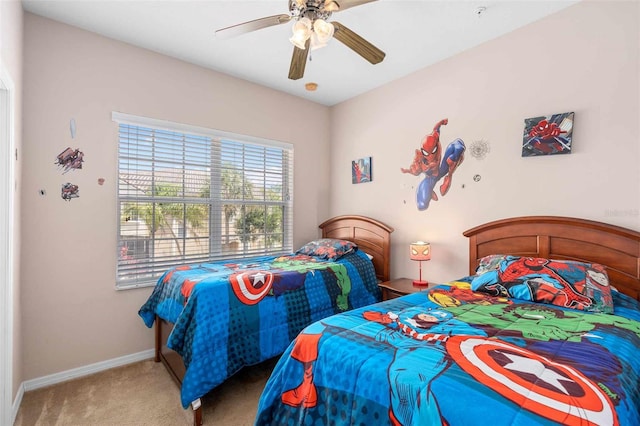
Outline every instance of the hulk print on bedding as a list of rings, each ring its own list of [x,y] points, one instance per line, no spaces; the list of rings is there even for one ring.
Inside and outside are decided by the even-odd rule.
[[[211,263],[173,268],[163,275],[139,313],[147,326],[152,327],[156,315],[174,324],[174,328],[167,342],[168,347],[179,353],[184,361],[186,370],[181,389],[182,405],[186,407],[245,366],[253,365],[281,354],[303,328],[313,322],[334,314],[378,302],[381,296],[373,265],[364,253],[357,250],[332,262],[325,262],[311,256],[297,255],[259,258],[241,262]]]
[[[282,356],[266,385],[259,403],[255,425],[299,424],[451,425],[487,424],[496,425],[554,425],[558,424],[617,425],[640,424],[640,306],[637,301],[614,291],[614,314],[592,313],[545,304],[494,296],[472,291],[466,283],[438,287],[326,318],[305,328]]]

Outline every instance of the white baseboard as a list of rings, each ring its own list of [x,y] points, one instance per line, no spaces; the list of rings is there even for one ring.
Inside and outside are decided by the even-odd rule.
[[[24,395],[24,382],[19,386],[17,394],[12,407],[12,411],[11,424],[12,426],[15,422],[21,402]]]
[[[150,349],[144,351],[84,366],[42,377],[25,381],[20,386],[13,405],[12,425],[15,420],[23,397],[25,392],[60,383],[92,374],[102,371],[121,366],[149,359],[155,357],[155,349]]]

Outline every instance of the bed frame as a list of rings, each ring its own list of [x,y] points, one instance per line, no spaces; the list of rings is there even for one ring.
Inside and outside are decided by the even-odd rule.
[[[378,221],[367,217],[350,215],[352,216],[337,216],[322,223],[319,227],[322,231],[322,238],[332,238],[348,240],[356,243],[360,249],[371,255],[377,278],[382,281],[388,281],[390,278],[390,235],[394,229]]]
[[[388,281],[390,276],[390,235],[394,229],[374,219],[363,216],[351,215],[345,215],[332,218],[322,223],[319,227],[322,231],[322,238],[334,238],[347,240],[355,242],[359,248],[372,256],[377,278],[383,281]],[[163,364],[180,387],[186,370],[182,359],[178,353],[168,348],[166,343],[173,327],[172,324],[156,316],[155,323],[155,361]],[[194,426],[202,426],[202,410],[200,399],[192,403],[194,414]]]
[[[611,283],[621,292],[640,301],[640,232],[612,225],[594,221],[567,217],[545,216],[529,216],[499,220],[478,226],[462,233],[469,238],[469,274],[473,275],[480,259],[488,254],[507,254],[598,263],[605,266]]]

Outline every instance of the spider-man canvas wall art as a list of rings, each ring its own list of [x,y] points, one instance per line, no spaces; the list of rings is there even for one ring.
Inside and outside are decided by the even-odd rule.
[[[574,118],[574,112],[567,112],[569,113],[556,114],[525,119],[525,123],[523,135],[522,155],[524,157],[559,154],[567,154],[571,152],[572,134]]]
[[[372,181],[371,164],[371,157],[367,157],[352,161],[352,183],[354,184]]]

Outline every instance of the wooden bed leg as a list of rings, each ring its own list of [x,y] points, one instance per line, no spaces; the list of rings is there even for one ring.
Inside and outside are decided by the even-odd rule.
[[[199,426],[203,425],[201,400],[198,397],[198,399],[194,401],[191,403],[193,411],[194,411],[194,426]]]
[[[156,362],[160,362],[161,360],[160,355],[162,344],[161,324],[162,322],[160,318],[156,315],[154,325],[155,323],[155,354],[154,361]]]

